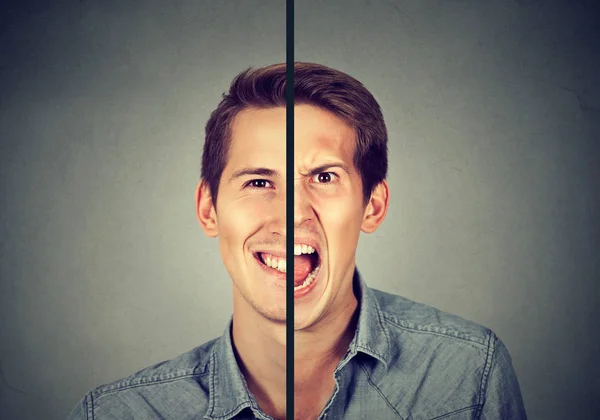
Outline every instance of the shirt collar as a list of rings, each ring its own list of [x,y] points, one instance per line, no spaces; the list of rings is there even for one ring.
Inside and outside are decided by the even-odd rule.
[[[231,335],[232,320],[230,320],[223,334],[217,341],[212,350],[210,361],[209,407],[205,415],[205,419],[218,420],[232,419],[246,408],[251,408],[257,415],[260,411],[256,401],[249,391],[245,380],[238,366],[234,353]],[[390,341],[389,334],[383,320],[383,315],[377,299],[372,290],[368,287],[357,269],[355,269],[353,277],[353,285],[359,306],[359,313],[355,335],[349,347],[348,360],[360,352],[371,356],[382,362],[387,369],[390,353]]]
[[[209,392],[209,406],[204,418],[215,420],[222,420],[235,418],[236,415],[246,408],[250,408],[256,413],[259,409],[256,400],[252,397],[248,389],[247,384],[238,366],[234,353],[231,335],[232,320],[230,320],[223,334],[216,342],[211,352],[209,372],[210,377]]]
[[[359,352],[367,354],[375,358],[383,363],[387,370],[390,353],[390,339],[388,331],[383,320],[383,315],[377,299],[372,290],[367,286],[358,270],[354,270],[353,283],[354,291],[358,301],[359,307],[359,313],[356,332],[354,338],[350,344],[349,349],[349,358],[353,357]]]

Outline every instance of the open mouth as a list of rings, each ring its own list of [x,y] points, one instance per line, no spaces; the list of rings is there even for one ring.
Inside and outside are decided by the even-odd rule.
[[[320,257],[318,253],[313,247],[302,244],[295,244],[294,249],[294,291],[299,292],[308,288],[314,281],[317,277],[320,267]],[[258,261],[268,269],[273,270],[273,274],[283,274],[287,272],[286,258],[277,256],[264,252],[259,252],[254,255]]]

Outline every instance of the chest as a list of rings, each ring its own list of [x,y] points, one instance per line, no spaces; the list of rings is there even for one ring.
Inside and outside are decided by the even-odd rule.
[[[295,388],[294,417],[295,420],[317,420],[332,397],[336,389],[336,383],[332,375],[316,379],[301,387]]]

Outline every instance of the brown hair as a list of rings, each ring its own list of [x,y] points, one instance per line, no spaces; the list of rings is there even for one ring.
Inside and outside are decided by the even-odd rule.
[[[314,105],[331,112],[352,126],[356,132],[356,147],[354,155],[354,164],[362,179],[364,203],[367,203],[375,186],[385,179],[387,174],[387,132],[381,109],[371,93],[357,80],[344,73],[318,64],[298,62],[294,64],[294,103]],[[223,94],[223,98],[207,123],[205,131],[205,140],[202,161],[201,178],[208,183],[215,207],[220,179],[226,164],[231,137],[232,121],[241,110],[252,107],[259,108],[286,106],[286,64],[277,64],[255,69],[250,68],[242,72],[233,80],[228,93]]]

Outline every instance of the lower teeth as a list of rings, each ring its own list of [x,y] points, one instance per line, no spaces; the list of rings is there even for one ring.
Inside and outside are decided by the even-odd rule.
[[[304,282],[300,285],[294,287],[294,291],[297,291],[302,289],[306,287],[311,284],[316,277],[321,266],[317,266],[307,277]]]

